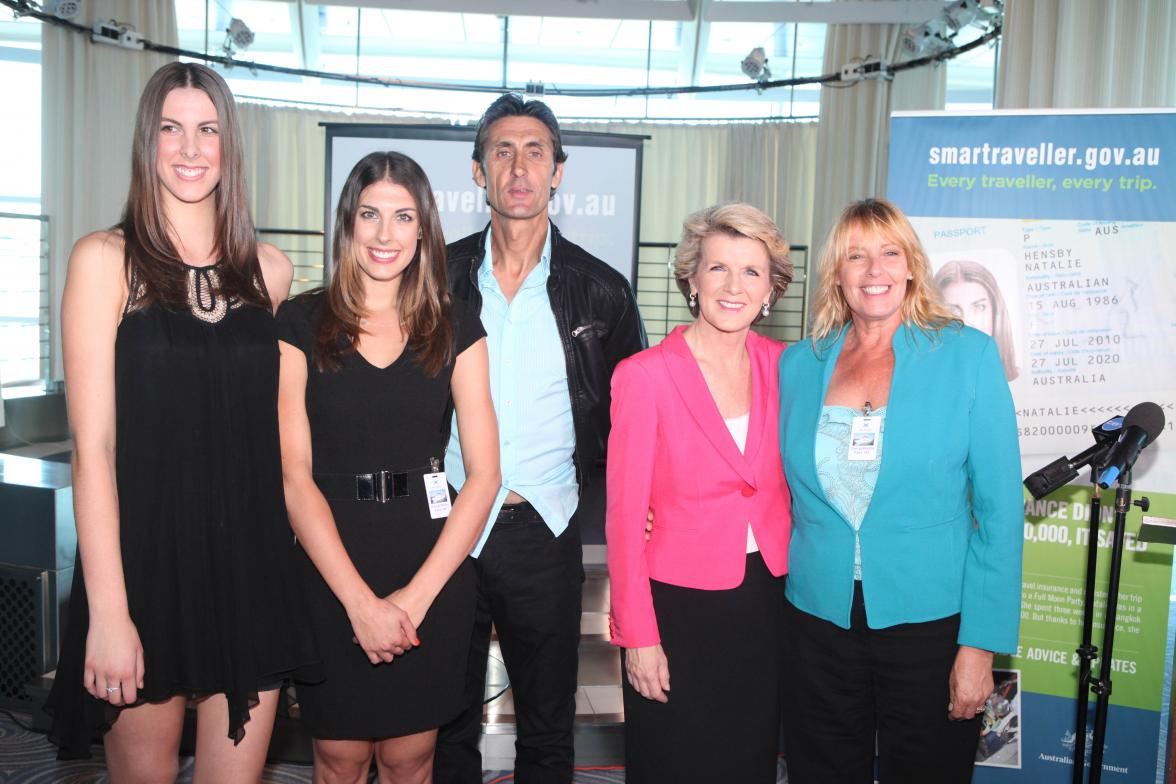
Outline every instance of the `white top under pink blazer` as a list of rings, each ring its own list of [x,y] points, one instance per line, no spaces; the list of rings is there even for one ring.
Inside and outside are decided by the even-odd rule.
[[[752,402],[745,450],[739,451],[683,336],[684,327],[677,327],[662,343],[620,362],[612,378],[612,427],[608,444],[606,529],[611,598],[610,629],[613,644],[631,649],[660,643],[650,588],[650,579],[679,586],[711,590],[731,589],[743,583],[746,561],[749,523],[766,566],[777,577],[786,573],[790,530],[790,494],[782,469],[778,438],[778,360],[784,345],[749,331],[746,343],[752,370]],[[648,542],[645,533],[648,510],[654,511],[654,528]]]

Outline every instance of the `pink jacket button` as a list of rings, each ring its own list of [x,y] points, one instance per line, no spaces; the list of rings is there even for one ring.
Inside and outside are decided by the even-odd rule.
[[[756,493],[756,489],[749,484],[745,482],[742,488],[741,493],[744,497],[751,497]]]

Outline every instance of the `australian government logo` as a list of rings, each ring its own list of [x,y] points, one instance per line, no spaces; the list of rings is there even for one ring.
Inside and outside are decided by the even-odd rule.
[[[1038,757],[1041,761],[1070,765],[1074,763],[1073,754],[1076,741],[1076,732],[1068,729],[1060,738],[1060,746],[1065,750],[1065,754],[1039,752]],[[1128,774],[1130,769],[1126,766],[1115,765],[1104,762],[1102,766],[1103,771],[1124,774]],[[1093,730],[1087,730],[1085,740],[1085,760],[1089,766],[1091,749],[1093,744]],[[1108,747],[1105,742],[1103,748],[1104,755]]]

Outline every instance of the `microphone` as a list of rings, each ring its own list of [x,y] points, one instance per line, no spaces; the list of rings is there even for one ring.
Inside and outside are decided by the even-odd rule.
[[[1040,499],[1068,483],[1078,476],[1079,469],[1087,465],[1097,466],[1101,464],[1104,457],[1114,444],[1123,425],[1124,419],[1123,415],[1118,415],[1093,428],[1092,432],[1096,441],[1095,445],[1082,452],[1072,459],[1063,456],[1024,479],[1024,485],[1036,499]]]
[[[1135,405],[1127,414],[1123,423],[1123,433],[1110,451],[1103,469],[1098,478],[1099,487],[1106,488],[1118,478],[1123,472],[1130,471],[1140,452],[1158,436],[1164,427],[1165,419],[1162,409],[1153,402],[1146,402]]]

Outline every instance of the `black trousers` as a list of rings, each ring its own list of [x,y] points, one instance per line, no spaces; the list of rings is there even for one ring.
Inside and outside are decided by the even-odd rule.
[[[573,728],[577,682],[583,572],[581,539],[575,521],[557,538],[529,503],[503,508],[477,561],[478,599],[467,674],[467,707],[459,717],[440,729],[434,767],[435,784],[474,784],[483,780],[479,743],[491,623],[497,634],[512,689],[517,725],[515,780],[518,784],[567,784],[572,781],[574,761]]]
[[[980,718],[959,722],[948,719],[948,679],[957,651],[958,615],[940,620],[875,629],[867,628],[860,583],[856,587],[849,631],[803,612],[787,601],[782,693],[785,754],[791,784],[873,784],[875,736],[877,740],[880,784],[967,784],[971,781],[981,722]]]

